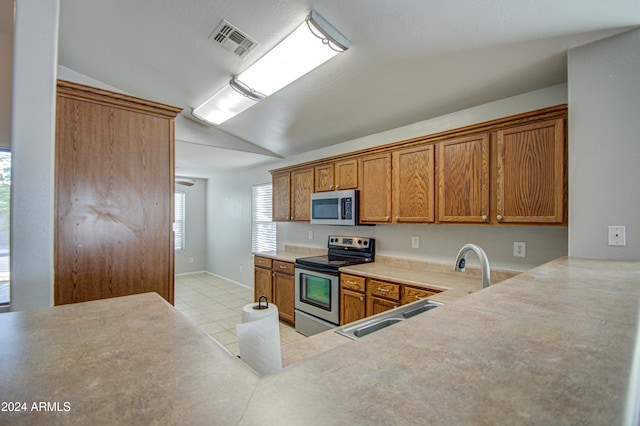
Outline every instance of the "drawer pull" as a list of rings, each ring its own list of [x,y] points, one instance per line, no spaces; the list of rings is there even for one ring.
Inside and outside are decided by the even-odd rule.
[[[349,284],[353,285],[357,285],[358,283],[355,281],[347,280],[346,282]]]
[[[377,290],[382,292],[386,292],[388,293],[391,291],[388,289],[378,287]]]
[[[278,266],[282,269],[286,269],[288,267],[284,265],[280,265]]]
[[[361,301],[363,301],[364,300],[362,296],[358,299]]]
[[[415,298],[417,300],[422,300],[423,298],[419,296],[416,295]]]

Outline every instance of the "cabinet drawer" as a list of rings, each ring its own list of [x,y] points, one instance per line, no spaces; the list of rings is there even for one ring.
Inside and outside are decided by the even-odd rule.
[[[340,283],[341,281],[341,287],[351,290],[364,293],[365,291],[365,278],[363,277],[355,276],[351,275],[341,274]]]
[[[272,259],[263,257],[255,256],[254,259],[254,265],[257,266],[264,268],[269,268],[269,270],[272,266]]]
[[[275,260],[274,262],[273,260],[273,268],[274,272],[278,272],[290,275],[294,275],[294,264],[289,262],[284,262]]]
[[[368,285],[370,295],[375,296],[382,297],[387,299],[396,300],[400,300],[400,285],[371,279]]]
[[[402,304],[405,304],[430,297],[439,291],[423,288],[418,288],[414,287],[404,286],[404,289],[402,299]]]

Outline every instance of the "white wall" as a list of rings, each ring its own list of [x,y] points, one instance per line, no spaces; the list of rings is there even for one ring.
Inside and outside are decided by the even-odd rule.
[[[569,108],[569,208],[569,252],[571,256],[624,260],[640,260],[640,141],[640,30],[635,30],[571,50],[568,56]],[[608,225],[626,225],[627,247],[608,247]]]
[[[206,259],[205,254],[206,244],[205,240],[206,234],[206,207],[205,203],[207,180],[201,179],[194,179],[196,182],[193,186],[189,187],[182,185],[175,185],[175,190],[185,192],[185,249],[175,251],[175,274],[181,274],[206,270]],[[190,258],[193,258],[193,263],[190,263]]]
[[[14,33],[13,99],[12,106],[12,157],[11,272],[11,310],[15,311],[49,306],[53,304],[54,179],[54,145],[57,45],[59,0],[17,0]]]
[[[271,181],[267,170],[420,136],[567,102],[567,85],[559,85],[472,108],[444,116],[307,153],[246,171],[226,175],[209,182],[207,196],[208,210],[207,267],[209,271],[249,285],[253,284],[250,233],[251,185]],[[477,243],[485,249],[493,267],[517,270],[526,270],[550,260],[567,254],[567,227],[484,226],[448,225],[387,225],[348,227],[335,227],[282,222],[277,224],[279,249],[287,243],[326,248],[326,235],[350,233],[377,238],[377,254],[452,262],[461,246],[469,242]],[[523,259],[512,257],[514,240],[527,242],[527,257]],[[411,249],[411,236],[420,236],[420,249]],[[310,241],[307,234],[311,229],[315,237]],[[475,261],[470,255],[469,261],[472,265]]]
[[[11,113],[12,91],[13,44],[13,37],[4,33],[0,33],[0,122],[0,147],[10,147],[11,133]]]

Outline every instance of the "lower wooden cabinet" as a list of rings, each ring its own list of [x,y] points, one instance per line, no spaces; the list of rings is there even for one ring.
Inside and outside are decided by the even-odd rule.
[[[429,297],[441,291],[441,290],[390,282],[348,274],[341,274],[340,281],[340,324],[344,325],[370,316],[375,315],[414,301]]]
[[[366,317],[366,309],[365,294],[363,293],[341,288],[341,300],[340,323],[345,324],[353,322],[362,319]]]
[[[281,320],[294,326],[295,322],[294,304],[295,292],[294,263],[280,261],[258,256],[254,257],[254,301],[258,301],[259,297],[263,295],[267,297],[270,302],[275,304],[278,308],[280,321]]]

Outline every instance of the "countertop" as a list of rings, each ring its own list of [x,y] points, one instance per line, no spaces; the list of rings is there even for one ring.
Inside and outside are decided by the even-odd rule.
[[[29,401],[70,402],[70,412],[0,413],[0,423],[58,424],[245,424],[249,425],[404,424],[621,424],[623,417],[637,331],[640,294],[640,263],[562,258],[372,334],[311,357],[270,376],[258,377],[251,369],[225,351],[156,295],[144,295],[24,312],[0,314],[0,393],[2,401]]]
[[[0,424],[22,424],[37,425],[70,424],[85,425],[108,424],[116,425],[149,424],[211,424],[213,418],[217,424],[237,424],[259,380],[258,374],[231,354],[155,293],[137,295],[68,305],[38,310],[0,314],[0,402],[26,403],[26,411],[0,411]],[[50,403],[49,408],[57,411],[33,410],[33,403]]]

